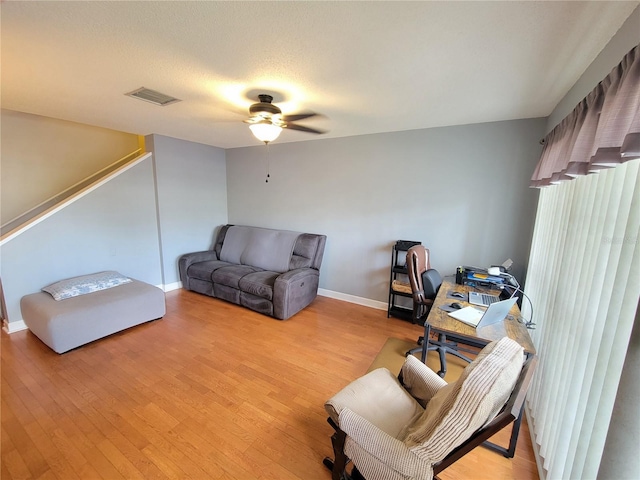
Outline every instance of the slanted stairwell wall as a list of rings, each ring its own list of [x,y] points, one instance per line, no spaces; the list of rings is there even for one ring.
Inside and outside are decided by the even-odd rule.
[[[25,328],[19,305],[21,296],[38,291],[47,284],[65,278],[105,270],[116,270],[125,275],[168,289],[178,288],[177,261],[180,254],[210,248],[215,228],[227,223],[226,188],[226,158],[224,149],[152,135],[146,138],[150,152],[140,157],[112,178],[78,196],[74,201],[50,215],[45,215],[29,228],[0,242],[0,278],[5,301],[4,329],[10,333]]]
[[[155,202],[155,193],[152,158],[149,153],[141,162],[104,184],[7,241],[1,247],[2,261],[0,265],[0,272],[8,317],[5,326],[9,332],[24,328],[19,304],[21,296],[39,291],[43,287],[55,281],[75,276],[107,270],[116,270],[127,276],[156,285],[162,285],[162,281]]]
[[[0,219],[0,225],[4,225],[39,204],[123,157],[139,149],[139,137],[133,134],[25,113],[2,109],[0,112],[1,136]]]

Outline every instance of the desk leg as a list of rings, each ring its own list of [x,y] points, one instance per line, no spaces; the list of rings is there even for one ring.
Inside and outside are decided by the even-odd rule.
[[[513,458],[515,454],[519,433],[522,421],[524,415],[525,403],[527,402],[523,402],[518,418],[514,422],[512,426],[512,430],[511,434],[508,449],[488,441],[483,442],[483,446],[488,448],[501,454],[507,458]],[[526,358],[529,358],[530,354],[526,354]]]
[[[501,454],[507,458],[513,458],[515,454],[519,432],[524,412],[524,404],[519,416],[514,422],[512,427],[512,431],[508,448],[506,448],[488,441],[483,442],[483,446]]]
[[[447,370],[446,355],[447,352],[451,352],[451,349],[445,346],[447,341],[446,339],[446,335],[442,334],[438,334],[438,341],[440,344],[440,348],[438,348],[439,358],[441,366],[440,371],[436,373],[443,379],[446,374]]]
[[[510,439],[509,447],[507,453],[507,458],[513,458],[515,454],[516,446],[519,434],[521,424],[524,413],[524,402],[518,418],[515,421],[512,429],[512,433]]]

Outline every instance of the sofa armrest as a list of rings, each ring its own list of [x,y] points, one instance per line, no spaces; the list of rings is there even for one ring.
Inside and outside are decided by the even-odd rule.
[[[289,318],[296,313],[304,308],[312,302],[317,295],[319,280],[319,271],[312,268],[301,268],[288,271],[278,276],[275,281],[274,286],[273,299],[274,317],[283,320]]]
[[[204,251],[190,253],[182,255],[179,259],[178,264],[180,276],[181,281],[184,288],[188,288],[188,280],[187,271],[190,265],[200,262],[214,260],[218,260],[216,252],[212,250]]]

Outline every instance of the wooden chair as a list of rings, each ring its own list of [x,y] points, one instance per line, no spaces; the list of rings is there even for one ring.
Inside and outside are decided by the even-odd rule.
[[[444,459],[433,466],[434,476],[454,463],[475,448],[481,445],[503,454],[507,458],[513,458],[515,451],[489,442],[488,439],[511,424],[521,419],[524,409],[524,404],[527,392],[538,361],[538,357],[534,355],[528,358],[524,364],[516,385],[504,408],[497,417],[488,424],[478,430],[466,441],[461,445],[450,452]]]
[[[378,369],[353,382],[327,402],[325,407],[330,416],[328,421],[335,431],[331,438],[335,459],[325,458],[323,464],[332,471],[332,480],[374,480],[410,478],[429,480],[478,446],[482,445],[498,450],[506,456],[513,456],[513,452],[488,442],[489,438],[521,417],[525,398],[538,359],[533,355],[524,361],[523,348],[506,337],[485,347],[455,382],[448,384],[414,356],[407,357],[398,378],[385,369]],[[348,475],[346,468],[349,462],[353,463],[352,473]]]

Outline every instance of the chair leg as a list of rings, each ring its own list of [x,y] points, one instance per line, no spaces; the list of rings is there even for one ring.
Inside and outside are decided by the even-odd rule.
[[[328,422],[336,431],[331,437],[332,445],[334,453],[334,458],[333,460],[327,457],[323,458],[323,463],[332,473],[332,480],[344,480],[350,478],[346,473],[346,466],[349,461],[344,452],[344,447],[347,435],[339,428],[331,418],[328,418]]]
[[[354,466],[353,470],[350,477],[353,480],[366,480],[364,476],[360,473],[356,467]]]
[[[424,346],[420,346],[409,350],[405,352],[405,357],[416,354],[422,352]],[[430,351],[437,350],[441,347],[436,346],[426,347]]]
[[[446,353],[451,354],[470,363],[472,360],[458,351],[456,343],[447,342],[446,334],[438,333],[438,341],[426,340],[430,338],[430,326],[425,322],[425,333],[422,348],[415,348],[410,350],[405,353],[405,357],[421,351],[422,353],[421,358],[424,364],[426,361],[426,355],[428,351],[438,350],[438,352],[441,368],[438,374],[441,377],[445,377],[447,370]]]
[[[447,352],[469,363],[473,362],[472,361],[470,358],[458,352],[457,350],[449,348]]]

